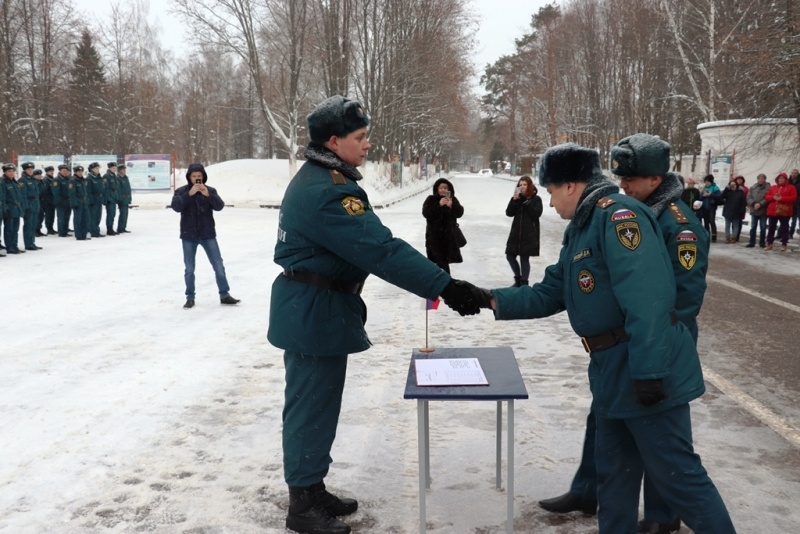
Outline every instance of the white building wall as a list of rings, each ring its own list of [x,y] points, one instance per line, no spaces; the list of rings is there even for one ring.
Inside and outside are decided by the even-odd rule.
[[[769,182],[774,183],[774,179],[780,171],[788,173],[793,168],[800,168],[800,160],[798,132],[795,119],[744,119],[703,123],[697,126],[701,139],[702,154],[697,158],[704,163],[693,173],[682,173],[685,177],[690,176],[701,178],[705,174],[707,155],[710,149],[713,157],[721,155],[735,155],[733,166],[733,176],[741,175],[745,177],[747,184],[754,183],[759,173],[765,173]]]

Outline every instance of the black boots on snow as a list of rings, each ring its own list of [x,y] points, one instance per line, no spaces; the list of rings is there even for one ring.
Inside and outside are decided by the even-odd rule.
[[[335,517],[357,512],[358,504],[354,499],[342,499],[328,492],[323,482],[318,483],[307,487],[295,487],[289,486],[290,502],[289,509],[286,520],[286,527],[298,533],[311,534],[350,534],[351,528],[345,523]]]
[[[528,286],[529,282],[528,279],[521,278],[520,276],[515,276],[514,278],[515,282],[513,286],[514,287],[519,287]]]

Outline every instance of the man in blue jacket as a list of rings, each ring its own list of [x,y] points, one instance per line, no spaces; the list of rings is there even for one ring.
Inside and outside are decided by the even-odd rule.
[[[494,309],[496,320],[543,318],[566,310],[573,328],[590,357],[589,378],[597,429],[595,446],[599,532],[603,534],[631,533],[637,531],[639,492],[645,469],[665,502],[695,533],[735,533],[724,502],[693,449],[689,402],[705,392],[700,363],[692,334],[675,314],[676,285],[671,262],[655,213],[634,199],[617,193],[619,188],[602,175],[598,153],[571,143],[550,148],[543,156],[540,171],[540,182],[551,194],[551,204],[562,217],[571,221],[566,230],[558,263],[547,267],[543,281],[530,287],[487,290],[472,288],[481,307]]]
[[[195,260],[197,247],[201,246],[205,251],[214,271],[219,292],[220,303],[224,305],[234,305],[241,301],[231,296],[220,250],[216,238],[215,223],[212,211],[221,211],[225,205],[215,189],[205,185],[208,179],[204,166],[198,163],[193,163],[188,168],[186,173],[187,185],[179,188],[175,191],[171,205],[172,209],[181,214],[180,229],[185,267],[186,302],[183,307],[187,310],[195,306]]]
[[[283,466],[290,499],[285,527],[300,533],[327,534],[350,534],[350,527],[336,517],[354,513],[359,506],[355,499],[337,497],[326,490],[324,482],[331,461],[330,452],[337,429],[349,353],[365,351],[371,344],[364,327],[368,308],[359,294],[369,273],[424,298],[433,299],[443,296],[447,305],[462,313],[471,308],[478,309],[470,291],[404,241],[394,237],[373,211],[366,192],[356,183],[362,178],[358,168],[365,160],[370,145],[367,138],[368,117],[360,102],[336,95],[322,102],[307,118],[310,142],[304,154],[307,161],[292,179],[282,200],[274,261],[283,269],[272,284],[268,338],[271,344],[284,350],[286,388],[283,415]]]

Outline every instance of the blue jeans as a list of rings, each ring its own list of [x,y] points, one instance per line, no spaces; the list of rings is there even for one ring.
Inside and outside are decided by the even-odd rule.
[[[215,275],[220,297],[223,298],[229,294],[229,287],[219,247],[216,238],[202,240],[182,239],[185,271],[186,298],[194,300],[195,296],[195,258],[198,245],[203,247],[213,268]]]
[[[765,246],[766,234],[766,228],[767,218],[766,214],[760,215],[751,214],[751,224],[749,244],[755,247],[757,227],[759,228],[759,246],[763,248]]]
[[[736,239],[738,235],[741,222],[738,218],[733,218],[725,217],[725,233],[726,239]]]

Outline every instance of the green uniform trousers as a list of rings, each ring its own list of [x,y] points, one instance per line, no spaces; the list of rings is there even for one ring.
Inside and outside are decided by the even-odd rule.
[[[347,365],[348,355],[318,357],[285,350],[284,356],[285,372],[285,404],[283,412],[283,460],[285,481],[290,486],[308,486],[324,480],[331,462],[330,451],[335,437],[340,412]]]

